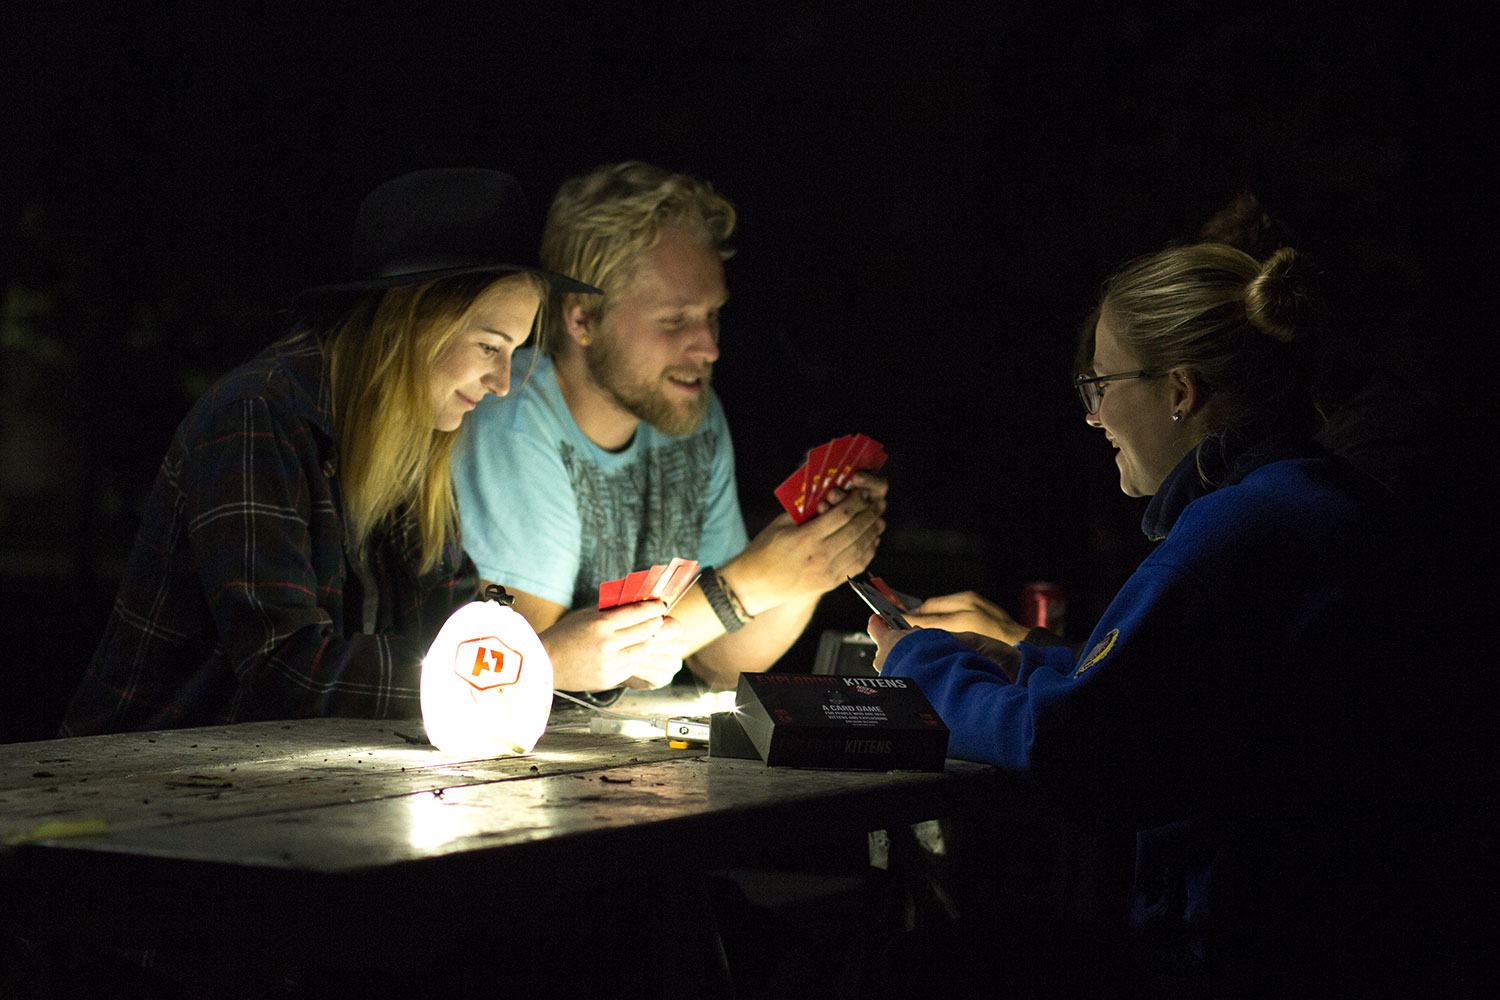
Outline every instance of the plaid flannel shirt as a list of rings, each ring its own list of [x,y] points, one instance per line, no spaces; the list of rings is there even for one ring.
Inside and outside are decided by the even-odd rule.
[[[450,545],[435,571],[417,575],[421,539],[415,518],[403,511],[376,530],[363,568],[348,558],[323,353],[310,334],[279,343],[223,378],[196,403],[177,430],[157,478],[106,631],[63,721],[61,736],[311,716],[418,717],[420,657],[450,613],[478,596],[474,564],[456,544]]]

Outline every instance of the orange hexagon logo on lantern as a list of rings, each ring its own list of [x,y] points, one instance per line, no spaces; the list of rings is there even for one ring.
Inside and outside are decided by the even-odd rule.
[[[455,650],[454,672],[478,690],[486,690],[515,683],[519,679],[523,660],[522,654],[507,645],[497,637],[489,636],[459,643]]]

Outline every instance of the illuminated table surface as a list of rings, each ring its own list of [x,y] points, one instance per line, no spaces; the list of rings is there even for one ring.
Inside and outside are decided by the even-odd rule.
[[[769,768],[756,760],[710,758],[705,747],[673,749],[666,740],[590,732],[588,713],[558,710],[533,755],[485,760],[456,759],[408,738],[422,735],[417,721],[313,719],[0,745],[0,906],[18,925],[69,934],[191,935],[196,931],[319,935],[351,933],[351,913],[364,933],[403,933],[387,924],[419,925],[433,910],[566,891],[570,879],[598,878],[600,870],[640,870],[666,857],[680,865],[730,865],[829,838],[942,816],[995,794],[1003,778],[990,768],[950,759],[944,772],[864,772]],[[620,708],[643,715],[707,712],[701,707],[639,695]]]

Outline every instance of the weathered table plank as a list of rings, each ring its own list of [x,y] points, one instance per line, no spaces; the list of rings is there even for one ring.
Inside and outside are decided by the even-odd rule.
[[[69,824],[72,829],[122,829],[363,800],[471,784],[603,768],[642,761],[680,758],[689,752],[669,747],[666,741],[588,732],[588,712],[567,708],[554,712],[547,731],[534,754],[476,761],[445,755],[426,743],[418,720],[308,719],[31,742],[0,746],[0,844],[32,838],[45,825]],[[701,710],[702,700],[663,692],[628,693],[617,708],[642,717]]]
[[[765,768],[760,762],[706,758],[700,754],[673,760],[614,765],[605,770],[543,775],[524,781],[491,779],[332,803],[305,804],[273,791],[254,800],[271,806],[257,811],[234,811],[193,820],[195,839],[186,844],[178,824],[144,823],[116,828],[91,838],[93,849],[219,863],[325,873],[347,873],[476,849],[491,850],[553,838],[631,830],[644,824],[707,819],[729,823],[735,816],[774,809],[807,814],[807,804],[840,799],[896,799],[909,789],[933,785],[934,775],[913,772],[859,773]],[[976,765],[951,762],[954,769],[984,771]],[[388,773],[380,783],[387,788],[395,787]]]
[[[0,746],[0,840],[16,841],[48,822],[101,820],[112,830],[351,802],[473,784],[605,768],[692,755],[660,741],[590,733],[577,724],[550,729],[533,755],[476,761],[445,755],[428,745],[414,745],[396,734],[416,727],[358,720],[324,719],[290,723],[254,723],[243,726],[97,737]]]

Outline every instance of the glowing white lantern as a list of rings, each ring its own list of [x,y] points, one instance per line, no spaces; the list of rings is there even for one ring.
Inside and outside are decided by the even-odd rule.
[[[424,727],[431,743],[447,754],[478,758],[530,753],[544,730],[552,702],[553,666],[539,638],[526,619],[508,606],[514,599],[499,586],[487,588],[487,599],[466,604],[448,618],[422,661],[420,696]]]

